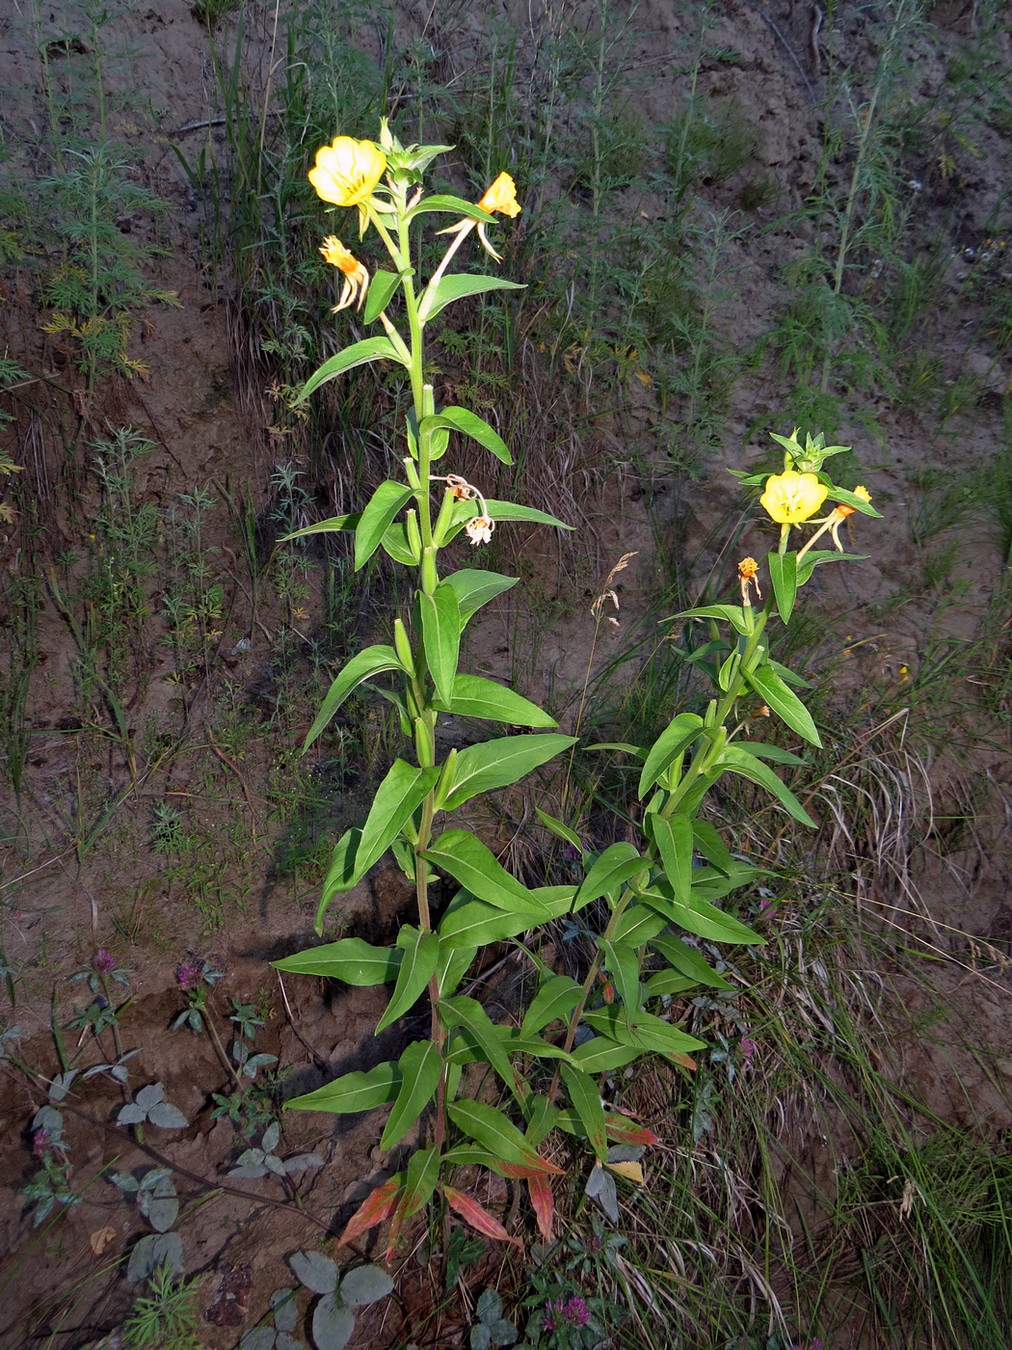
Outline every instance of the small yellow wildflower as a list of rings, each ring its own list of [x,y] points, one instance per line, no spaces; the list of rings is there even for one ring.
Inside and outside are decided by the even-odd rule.
[[[796,525],[802,523],[814,515],[822,505],[829,490],[813,473],[799,473],[793,469],[778,475],[772,475],[767,480],[764,493],[760,496],[760,502],[772,519],[779,524]]]
[[[331,144],[323,147],[316,154],[314,168],[309,171],[308,177],[317,194],[325,201],[344,207],[360,205],[370,197],[386,168],[386,157],[382,150],[370,141],[359,141],[347,136],[337,136]]]
[[[490,213],[497,212],[515,218],[522,210],[516,198],[516,186],[512,176],[502,171],[477,204],[479,208]],[[487,253],[497,262],[501,261],[501,257],[491,245],[488,239],[484,222],[479,222],[477,228],[479,239]]]
[[[360,310],[368,291],[369,279],[367,270],[335,236],[327,236],[319,250],[327,263],[339,269],[342,273],[345,279],[338,305],[330,312],[335,313],[356,302],[356,308]]]
[[[757,598],[762,598],[757,576],[760,564],[751,556],[743,559],[738,565],[738,572],[740,580],[743,604],[747,606],[751,604],[750,588],[754,586]]]

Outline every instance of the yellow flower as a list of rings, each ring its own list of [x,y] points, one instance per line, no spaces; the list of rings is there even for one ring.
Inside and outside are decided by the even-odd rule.
[[[759,563],[750,556],[741,560],[738,565],[738,572],[740,581],[743,604],[747,606],[751,604],[750,590],[754,586],[757,597],[761,599],[761,592],[758,580]]]
[[[864,486],[859,485],[853,489],[853,495],[867,504],[871,503],[871,495]],[[843,518],[854,514],[856,509],[848,504],[840,503],[835,508],[834,514],[838,515]]]
[[[829,490],[812,472],[801,474],[794,470],[789,470],[779,475],[773,475],[767,480],[764,492],[759,501],[774,521],[781,524],[794,525],[804,522],[814,515],[822,505]]]
[[[327,263],[339,269],[345,278],[338,305],[330,312],[335,313],[357,301],[356,308],[360,309],[365,299],[369,283],[369,276],[364,266],[341,243],[335,236],[327,236],[319,250]]]
[[[370,197],[386,168],[386,155],[370,141],[358,141],[348,136],[337,136],[331,144],[323,147],[316,153],[315,166],[308,174],[309,180],[319,196],[325,201],[344,207],[359,205]]]
[[[478,203],[479,208],[489,213],[498,212],[514,218],[520,213],[521,209],[516,197],[516,186],[512,176],[502,171]]]
[[[483,515],[479,515],[466,522],[465,529],[472,544],[476,546],[483,543],[490,543],[492,534],[495,528],[494,521]]]

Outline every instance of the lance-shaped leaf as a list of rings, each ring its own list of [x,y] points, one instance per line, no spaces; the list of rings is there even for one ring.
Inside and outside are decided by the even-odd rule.
[[[797,798],[776,775],[773,771],[754,755],[738,744],[725,747],[716,766],[738,774],[767,789],[787,810],[794,819],[811,828],[816,828],[816,824]]]
[[[692,881],[693,859],[693,834],[692,821],[684,815],[676,814],[669,820],[653,812],[649,819],[650,827],[660,858],[662,866],[677,900],[684,904],[689,902]]]
[[[479,1048],[481,1053],[516,1098],[521,1105],[529,1090],[514,1068],[497,1033],[497,1029],[480,1003],[463,995],[441,1001],[438,1006],[448,1027],[461,1027]]]
[[[401,356],[388,337],[378,336],[351,345],[327,360],[309,378],[296,397],[295,404],[301,403],[323,384],[354,367],[383,359],[391,359],[404,364]]]
[[[495,223],[495,217],[473,203],[453,195],[445,194],[433,194],[420,200],[404,217],[407,223],[419,215],[436,212],[450,213],[485,223]],[[453,147],[443,147],[438,151],[441,153]]]
[[[412,547],[409,541],[407,529],[404,523],[395,521],[387,527],[380,541],[382,547],[387,554],[396,561],[406,566],[417,566],[420,560],[419,555]]]
[[[642,1046],[616,1042],[604,1034],[598,1034],[583,1042],[573,1050],[573,1057],[587,1074],[596,1074],[611,1071],[615,1069],[625,1067],[646,1052]]]
[[[504,1241],[522,1247],[522,1241],[517,1237],[512,1237],[498,1220],[480,1205],[472,1195],[458,1190],[444,1183],[441,1190],[450,1208],[480,1233],[494,1240]]]
[[[527,1177],[527,1185],[539,1232],[547,1243],[552,1240],[554,1219],[554,1199],[550,1178],[543,1176]]]
[[[380,673],[394,669],[403,670],[402,665],[393,647],[388,645],[376,645],[367,648],[350,659],[332,684],[308,732],[303,745],[303,753],[312,745],[343,703],[360,683]]]
[[[404,484],[388,480],[379,485],[363,510],[355,533],[354,564],[355,570],[359,570],[376,550],[397,513],[414,495],[412,489]]]
[[[494,290],[523,289],[523,285],[496,277],[477,274],[451,274],[444,275],[434,287],[430,284],[423,293],[419,302],[419,318],[423,323],[453,302],[464,297]],[[508,458],[505,463],[513,463]]]
[[[654,949],[669,962],[674,969],[697,984],[716,989],[730,990],[734,986],[712,969],[699,951],[674,935],[665,935],[654,938],[651,944]]]
[[[648,866],[646,862],[632,844],[626,841],[618,841],[610,846],[595,860],[579,889],[578,898],[581,906],[605,895],[614,895],[620,886]]]
[[[797,566],[797,554],[793,552],[782,554],[770,552],[766,559],[780,616],[785,625],[789,622],[794,607],[798,585]]]
[[[388,305],[397,289],[403,274],[394,273],[378,268],[372,275],[362,320],[367,324],[374,322]]]
[[[505,911],[519,906],[528,913],[540,915],[540,922],[550,917],[544,907],[528,889],[501,866],[488,848],[469,831],[451,828],[443,833],[422,856],[453,877],[465,888],[478,898]]]
[[[701,735],[703,724],[702,718],[693,713],[682,713],[675,717],[659,736],[649,751],[639,780],[638,795],[642,799],[674,761],[682,756],[687,748]]]
[[[401,1074],[398,1064],[391,1062],[384,1062],[367,1071],[352,1071],[311,1092],[285,1101],[286,1109],[321,1111],[334,1114],[350,1114],[369,1110],[393,1100],[401,1087]]]
[[[450,947],[441,942],[439,958],[437,962],[435,976],[440,993],[445,997],[452,995],[458,986],[461,979],[473,961],[477,947]]]
[[[452,699],[459,655],[461,624],[458,600],[454,589],[444,582],[438,586],[433,594],[420,592],[418,598],[425,658],[438,695],[444,702]]]
[[[512,690],[483,677],[468,675],[457,675],[453,683],[452,697],[448,700],[436,699],[432,705],[439,711],[455,715],[468,716],[498,721],[511,725],[535,728],[553,728],[558,724],[545,711]]]
[[[639,967],[637,952],[624,944],[599,937],[598,944],[607,970],[612,977],[624,1007],[634,1014],[640,1006]]]
[[[499,738],[465,747],[457,754],[451,788],[443,805],[446,810],[453,811],[475,795],[513,784],[535,769],[576,743],[577,738],[561,734],[539,734]]]
[[[432,1147],[417,1150],[412,1156],[406,1170],[403,1198],[403,1219],[409,1218],[427,1204],[433,1193],[439,1177],[440,1158],[439,1151]]]
[[[569,976],[554,975],[544,982],[532,1000],[523,1019],[521,1030],[524,1035],[536,1034],[555,1021],[566,1022],[582,996],[582,987]]]
[[[486,514],[498,523],[516,523],[523,522],[546,525],[571,531],[574,527],[543,511],[516,503],[490,499],[486,499]],[[461,500],[455,504],[451,524],[446,536],[447,543],[456,536],[468,521],[480,513],[477,502]]]
[[[605,1125],[608,1139],[619,1144],[636,1147],[654,1146],[660,1142],[658,1136],[625,1115],[614,1112],[607,1112],[605,1116]]]
[[[687,932],[717,942],[732,944],[762,945],[763,939],[751,929],[696,895],[692,895],[690,904],[684,904],[675,899],[670,889],[661,879],[638,893],[641,900]]]
[[[385,1221],[400,1202],[402,1189],[405,1179],[405,1174],[399,1173],[375,1188],[355,1213],[352,1215],[338,1239],[338,1246],[350,1243],[373,1227]]]
[[[379,1021],[374,1034],[378,1034],[410,1009],[421,995],[435,970],[439,954],[439,940],[436,934],[430,931],[416,929],[409,925],[403,925],[398,934],[397,944],[404,952],[396,984],[388,1006]]]
[[[285,542],[321,533],[352,531],[356,529],[361,518],[361,512],[355,512],[334,517],[315,523],[283,536],[279,542]]]
[[[392,1147],[402,1138],[435,1095],[442,1067],[442,1060],[439,1048],[432,1040],[413,1042],[403,1052],[398,1062],[401,1079],[400,1087],[380,1140],[380,1149],[386,1150]]]
[[[535,805],[535,813],[552,835],[573,847],[579,855],[583,855],[587,852],[585,846],[579,835],[564,823]],[[587,747],[592,749],[597,747]]]
[[[441,946],[446,950],[474,949],[518,935],[545,922],[544,908],[531,909],[518,905],[505,911],[477,899],[467,890],[462,890],[453,900],[438,925]]]
[[[811,715],[798,697],[767,664],[745,674],[747,681],[765,702],[796,732],[814,745],[821,747],[822,742]]]
[[[626,1010],[612,1006],[584,1014],[584,1020],[594,1029],[616,1041],[623,1040],[630,1044],[671,1057],[677,1055],[683,1057],[678,1062],[683,1062],[686,1051],[706,1048],[705,1043],[651,1014],[641,1011],[630,1017],[625,1016]]]
[[[628,906],[619,917],[615,925],[613,938],[629,947],[637,948],[644,945],[667,926],[667,920],[646,906],[634,903]]]
[[[512,578],[494,572],[475,569],[460,569],[444,578],[444,584],[451,586],[457,596],[461,619],[461,628],[465,626],[468,620],[479,608],[517,584],[518,578]]]
[[[867,560],[869,555],[855,555],[833,551],[823,551],[813,550],[806,554],[798,564],[797,577],[799,587],[807,583],[812,573],[817,566],[832,562],[862,561]]]
[[[750,631],[743,614],[742,607],[723,604],[716,604],[694,608],[681,612],[659,622],[663,623],[682,618],[710,618],[723,620],[729,622],[739,634],[746,635]]]
[[[395,980],[403,955],[400,949],[375,946],[359,938],[346,938],[305,950],[272,963],[275,968],[285,972],[306,974],[338,979],[350,985],[368,987]]]
[[[727,872],[733,867],[733,859],[718,831],[706,821],[696,819],[691,822],[695,845],[713,866],[722,871]]]
[[[492,453],[506,465],[512,465],[513,461],[507,446],[499,435],[489,424],[465,408],[452,406],[423,419],[419,426],[422,432],[439,428],[456,431],[477,442]],[[488,281],[493,279],[473,277],[474,281],[483,280]]]
[[[608,1149],[605,1124],[605,1116],[598,1084],[583,1071],[563,1064],[560,1070],[574,1108],[580,1120],[587,1138],[597,1158],[603,1161],[606,1157]]]
[[[523,1134],[500,1112],[486,1103],[470,1099],[463,1099],[448,1105],[448,1113],[459,1129],[502,1161],[520,1164],[534,1173],[563,1175],[563,1170],[540,1156]]]

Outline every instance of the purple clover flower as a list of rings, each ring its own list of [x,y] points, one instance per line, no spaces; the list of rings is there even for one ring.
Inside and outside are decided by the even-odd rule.
[[[755,1041],[748,1037],[742,1037],[739,1043],[739,1052],[744,1063],[747,1064],[751,1062],[755,1053],[757,1047]]]
[[[32,1135],[32,1153],[34,1158],[39,1161],[43,1160],[50,1150],[52,1142],[52,1137],[49,1131],[42,1129],[36,1129]]]
[[[177,970],[176,979],[178,986],[185,991],[190,991],[199,987],[202,977],[202,965],[187,957],[179,966]]]
[[[105,948],[100,948],[93,955],[91,959],[91,967],[96,973],[109,975],[116,967],[115,959],[111,953]]]
[[[590,1310],[582,1297],[574,1295],[567,1299],[560,1298],[548,1301],[543,1325],[545,1331],[554,1332],[560,1328],[560,1323],[582,1328],[590,1323]]]

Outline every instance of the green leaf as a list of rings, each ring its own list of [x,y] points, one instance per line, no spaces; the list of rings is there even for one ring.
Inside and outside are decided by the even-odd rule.
[[[750,631],[745,619],[742,607],[723,604],[717,604],[695,608],[681,612],[659,622],[663,623],[670,622],[674,619],[691,618],[708,618],[721,619],[730,623],[739,634],[747,635]]]
[[[597,944],[604,958],[604,965],[611,976],[617,989],[623,1005],[631,1014],[635,1014],[640,1006],[639,960],[636,950],[622,943],[598,937]]]
[[[676,716],[660,734],[649,751],[639,780],[638,795],[643,800],[649,790],[660,778],[674,761],[682,756],[686,750],[700,735],[703,725],[703,719],[694,713],[683,713]]]
[[[821,747],[822,742],[811,715],[798,697],[769,666],[761,666],[746,675],[746,680],[759,695],[793,730],[814,745]]]
[[[456,593],[460,611],[462,629],[476,611],[488,602],[517,584],[518,578],[507,577],[494,572],[475,569],[460,569],[445,578],[443,583],[451,587]]]
[[[439,1048],[431,1039],[410,1044],[401,1055],[398,1062],[401,1084],[380,1140],[380,1149],[387,1150],[400,1141],[435,1095],[442,1068],[442,1059]]]
[[[407,213],[405,219],[409,222],[418,215],[435,212],[447,212],[485,223],[494,223],[495,217],[477,206],[473,203],[449,194],[435,194],[423,199]]]
[[[405,1180],[401,1193],[400,1212],[404,1222],[429,1203],[439,1177],[440,1155],[437,1149],[430,1147],[417,1150],[410,1159],[407,1167]]]
[[[691,822],[694,840],[700,852],[715,867],[724,872],[730,871],[734,861],[718,831],[706,821],[696,819]]]
[[[389,339],[384,336],[378,336],[351,345],[324,362],[308,379],[295,400],[296,404],[301,403],[323,384],[354,367],[383,359],[392,359],[403,365],[402,359]]]
[[[487,514],[497,523],[509,523],[524,522],[547,525],[572,531],[573,527],[542,511],[514,503],[490,499],[486,499]],[[479,508],[475,502],[462,500],[455,504],[451,523],[446,532],[445,542],[450,542],[463,528],[467,521],[479,514]]]
[[[514,1069],[495,1027],[482,1005],[475,1000],[464,996],[459,996],[439,1001],[439,1007],[447,1025],[463,1028],[479,1048],[482,1054],[521,1105],[529,1090]]]
[[[656,951],[667,960],[674,969],[697,984],[716,989],[728,990],[735,987],[713,970],[699,951],[676,936],[665,935],[654,938],[651,944]]]
[[[289,973],[299,973],[337,979],[357,987],[369,987],[395,980],[403,955],[398,949],[372,945],[360,938],[352,937],[314,947],[271,963],[276,969]]]
[[[477,947],[450,947],[441,942],[440,954],[435,973],[440,994],[445,997],[454,993],[461,979],[471,964],[477,951]]]
[[[800,561],[797,574],[799,587],[807,583],[816,567],[831,562],[865,561],[871,555],[856,555],[829,550],[831,551],[812,551],[806,554]]]
[[[533,770],[576,743],[577,738],[560,734],[545,733],[541,734],[499,738],[465,747],[457,755],[451,787],[444,804],[444,810],[454,810],[476,795],[515,783]]]
[[[440,428],[457,431],[475,441],[493,454],[506,465],[513,465],[513,459],[505,443],[496,431],[485,421],[465,408],[451,406],[423,419],[420,424],[420,432]],[[493,282],[495,279],[474,277],[467,280]],[[498,283],[508,286],[512,283]],[[487,285],[481,289],[491,289]]]
[[[651,1014],[641,1011],[627,1017],[628,1010],[612,1007],[585,1013],[584,1018],[588,1025],[613,1039],[666,1055],[683,1055],[690,1051],[706,1048],[705,1043]]]
[[[633,903],[626,908],[616,923],[613,936],[615,940],[631,947],[639,947],[652,939],[667,926],[667,920],[648,907]]]
[[[454,301],[468,296],[495,290],[522,289],[523,285],[496,277],[478,274],[445,274],[433,289],[430,283],[419,300],[419,318],[424,323]]]
[[[637,893],[643,902],[689,933],[714,941],[730,944],[762,945],[763,940],[760,936],[736,919],[694,894],[689,904],[683,904],[675,899],[662,881]]]
[[[591,1074],[609,1072],[615,1069],[625,1067],[646,1052],[641,1046],[619,1043],[604,1035],[596,1035],[574,1048],[573,1057],[585,1072]]]
[[[592,865],[579,889],[578,898],[581,906],[601,897],[614,894],[620,886],[646,867],[646,862],[632,844],[626,841],[618,841],[605,849]]]
[[[461,628],[458,601],[454,590],[442,582],[431,595],[421,591],[418,596],[424,651],[429,671],[439,697],[446,701],[452,698],[453,686],[459,655]]]
[[[343,703],[359,684],[377,674],[393,669],[404,670],[393,646],[375,645],[360,652],[350,659],[332,684],[312,724],[303,744],[303,753],[312,745]]]
[[[438,926],[441,944],[448,949],[473,949],[510,938],[537,926],[545,921],[544,909],[530,909],[520,906],[504,911],[477,899],[466,890],[462,890],[451,902]]]
[[[585,852],[583,842],[576,832],[559,820],[535,806],[535,811],[539,819],[554,836],[573,847],[581,855]]]
[[[448,700],[434,700],[433,706],[439,711],[455,715],[475,717],[498,721],[517,726],[554,728],[557,724],[546,712],[514,691],[483,677],[468,675],[457,675],[454,681],[452,698]]]
[[[509,910],[519,906],[529,914],[540,914],[539,923],[551,917],[530,891],[499,864],[489,849],[471,832],[460,829],[451,829],[444,832],[422,855],[429,861],[453,877],[467,890],[479,899],[500,909]]]
[[[380,541],[382,547],[387,554],[396,561],[406,566],[417,566],[420,560],[416,555],[409,542],[406,526],[401,522],[393,522],[384,533]]]
[[[602,1162],[606,1159],[608,1150],[605,1122],[605,1115],[598,1084],[589,1077],[586,1071],[562,1063],[561,1074],[569,1094],[570,1099],[580,1119],[596,1158]]]
[[[401,1074],[398,1065],[392,1062],[384,1062],[367,1071],[356,1071],[348,1073],[314,1091],[285,1101],[285,1109],[316,1110],[336,1114],[348,1114],[369,1110],[393,1100],[401,1086]]]
[[[529,1005],[522,1022],[521,1031],[523,1035],[534,1035],[555,1021],[566,1022],[582,996],[582,988],[574,979],[564,975],[554,975],[543,983]]]
[[[500,1112],[488,1104],[469,1099],[462,1099],[447,1106],[448,1115],[462,1132],[504,1162],[517,1164],[531,1168],[538,1172],[559,1171],[541,1157],[516,1127]]]
[[[766,559],[780,616],[784,624],[788,624],[794,607],[798,585],[797,568],[797,554],[793,552],[782,554],[770,552]]]
[[[684,815],[676,815],[669,821],[654,812],[649,816],[649,823],[665,874],[678,901],[684,904],[689,902],[692,881],[693,859],[693,830],[692,821]]]
[[[783,784],[776,774],[757,758],[739,745],[726,746],[717,763],[719,767],[738,774],[764,787],[777,798],[795,820],[812,828],[816,828],[816,823],[809,815],[795,795]]]
[[[404,274],[393,273],[379,268],[372,274],[363,315],[363,323],[372,324],[387,306],[397,289]]]
[[[284,542],[320,533],[351,531],[356,529],[361,518],[360,511],[331,518],[303,528],[282,537],[279,542]]]
[[[404,484],[388,480],[379,485],[363,510],[355,536],[354,567],[357,572],[376,550],[397,513],[414,495],[412,489]]]
[[[388,1006],[378,1023],[374,1034],[378,1034],[412,1008],[425,989],[435,970],[439,954],[439,939],[435,933],[416,929],[409,925],[403,925],[398,934],[397,944],[404,952],[396,984]]]
[[[804,763],[803,757],[774,744],[749,740],[747,746],[750,753],[764,760],[791,766],[797,766]]]
[[[645,987],[648,998],[677,995],[684,993],[696,986],[696,982],[689,977],[669,968],[659,971],[648,978],[645,982]]]

